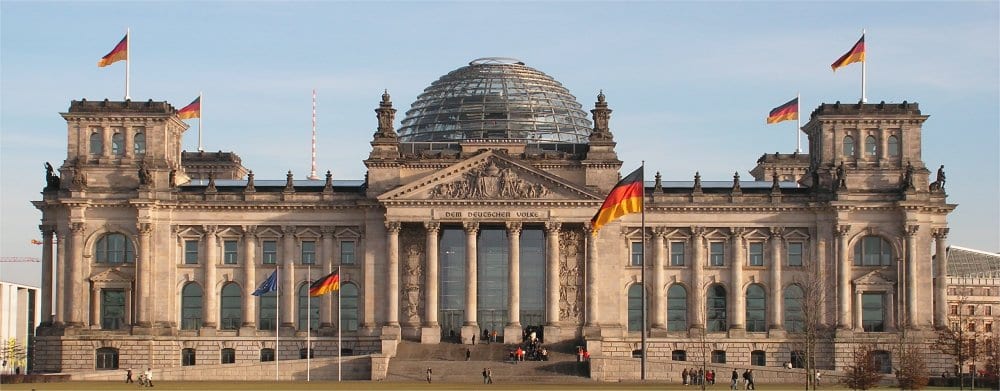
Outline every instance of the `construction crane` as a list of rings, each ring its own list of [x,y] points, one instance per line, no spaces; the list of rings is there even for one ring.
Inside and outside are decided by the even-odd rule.
[[[32,262],[36,263],[41,261],[37,258],[33,257],[0,257],[0,263],[11,263],[28,262]]]

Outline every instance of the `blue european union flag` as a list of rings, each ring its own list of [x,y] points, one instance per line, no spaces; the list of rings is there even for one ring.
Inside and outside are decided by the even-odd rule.
[[[251,295],[257,296],[261,296],[267,293],[272,291],[276,291],[278,287],[277,274],[277,270],[275,270]]]

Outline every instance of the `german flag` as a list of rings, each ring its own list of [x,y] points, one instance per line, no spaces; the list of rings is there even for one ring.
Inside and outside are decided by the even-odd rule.
[[[858,42],[846,53],[834,62],[831,66],[834,71],[849,64],[857,62],[865,62],[865,48],[864,35],[862,35]]]
[[[618,218],[628,214],[641,212],[643,208],[644,190],[643,175],[643,167],[640,167],[627,176],[620,180],[610,192],[599,210],[591,220],[593,232],[597,233],[602,226]]]
[[[178,111],[178,115],[181,119],[200,118],[200,96],[197,98],[188,105]]]
[[[798,97],[788,102],[771,110],[767,119],[767,124],[778,123],[787,120],[794,120],[798,119]]]
[[[113,50],[103,57],[98,61],[98,67],[104,67],[114,63],[118,61],[127,60],[128,56],[127,52],[128,46],[128,34],[113,48]]]
[[[339,290],[340,281],[339,276],[339,271],[336,271],[312,283],[309,289],[309,295],[312,297],[320,296],[324,294]]]

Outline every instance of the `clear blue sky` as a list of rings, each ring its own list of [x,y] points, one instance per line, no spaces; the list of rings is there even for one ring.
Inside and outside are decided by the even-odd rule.
[[[646,160],[648,171],[661,171],[665,180],[688,180],[699,170],[705,180],[728,180],[736,170],[745,178],[761,154],[795,151],[794,122],[765,126],[767,111],[801,93],[805,114],[824,102],[857,102],[860,95],[860,63],[832,73],[829,65],[857,40],[862,28],[867,28],[869,102],[917,102],[930,118],[923,127],[923,158],[928,167],[947,166],[949,202],[960,204],[950,218],[950,243],[991,252],[1000,251],[1000,80],[1000,12],[997,1],[965,2],[264,2],[3,2],[0,8],[0,256],[41,257],[41,248],[28,243],[39,234],[40,213],[30,205],[44,185],[44,161],[59,167],[66,156],[66,124],[59,115],[73,99],[120,100],[123,96],[124,62],[98,69],[96,62],[132,27],[132,100],[165,100],[180,108],[203,91],[204,149],[236,151],[260,179],[282,179],[289,168],[302,179],[309,171],[311,88],[319,89],[319,169],[332,170],[336,179],[361,179],[376,122],[374,111],[383,89],[388,89],[398,110],[396,125],[417,95],[438,77],[481,56],[513,56],[561,81],[589,111],[602,88],[613,110],[611,126],[627,170]],[[2,279],[38,285],[39,264],[1,264]],[[186,151],[197,149],[196,122],[183,140]]]

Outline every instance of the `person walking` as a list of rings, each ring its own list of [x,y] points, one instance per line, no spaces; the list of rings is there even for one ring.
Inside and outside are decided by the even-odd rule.
[[[493,384],[492,372],[491,368],[487,368],[486,372],[487,374],[487,384]]]
[[[687,367],[686,369],[685,367],[681,374],[682,380],[682,384],[686,386],[688,385],[688,379],[689,375]]]
[[[432,383],[432,370],[431,368],[427,368],[426,373],[426,379],[428,383]]]
[[[703,368],[699,368],[697,373],[698,379],[698,385],[704,385],[705,379],[705,373]]]
[[[815,385],[817,388],[820,384],[821,378],[821,373],[819,370],[815,370],[815,374],[814,377],[815,381]]]
[[[471,349],[468,349],[467,347],[466,354],[466,361],[470,361],[471,357]]]
[[[147,368],[147,369],[144,374],[146,378],[146,382],[149,387],[153,387],[154,386],[152,381],[153,379],[153,373],[151,369],[152,368]]]
[[[472,345],[475,345],[476,344],[476,340],[477,334],[473,334],[471,339]]]
[[[133,373],[131,368],[130,367],[127,371],[126,376],[125,383],[133,383]]]
[[[752,369],[751,369],[747,371],[748,375],[748,390],[755,390],[755,384]]]
[[[489,384],[488,380],[489,378],[489,376],[488,369],[484,367],[482,373],[484,384]]]
[[[732,373],[731,378],[730,390],[737,390],[738,388],[739,375],[737,370],[733,369]]]

